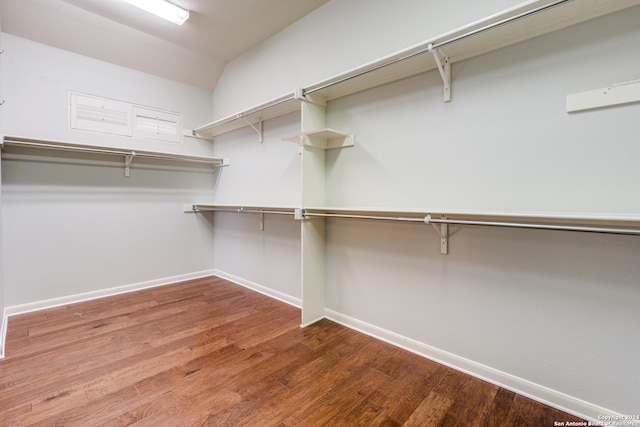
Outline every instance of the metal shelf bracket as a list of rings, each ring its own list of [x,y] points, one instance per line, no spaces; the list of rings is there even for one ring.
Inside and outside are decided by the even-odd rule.
[[[444,223],[440,223],[439,225],[430,221],[432,220],[431,214],[427,214],[425,217],[424,222],[431,225],[440,237],[440,251],[442,255],[448,255],[448,240],[449,236],[448,229],[448,224]],[[447,219],[444,216],[443,219]]]
[[[135,151],[132,151],[131,154],[124,155],[125,173],[124,171],[125,177],[129,177],[130,175],[130,167],[132,162],[135,155]]]
[[[451,69],[449,59],[447,55],[438,48],[433,48],[433,44],[428,44],[428,51],[432,53],[437,65],[437,68],[440,74],[443,81],[444,89],[443,98],[444,102],[449,102],[451,99],[451,90],[450,86],[451,80]],[[442,54],[442,58],[440,57]]]
[[[255,124],[253,123],[244,116],[239,116],[240,119],[244,120],[247,124],[249,126],[258,134],[259,139],[259,143],[263,143],[263,122],[261,118],[258,118],[258,122]]]

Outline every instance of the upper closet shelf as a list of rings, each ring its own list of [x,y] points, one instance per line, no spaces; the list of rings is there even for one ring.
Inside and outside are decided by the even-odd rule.
[[[210,138],[227,133],[249,126],[261,132],[260,122],[273,118],[285,115],[300,110],[301,101],[301,97],[299,93],[293,92],[240,112],[230,116],[225,117],[200,127],[193,130],[193,135],[206,138]],[[258,125],[259,129],[255,127]]]
[[[0,148],[4,148],[7,146],[12,146],[43,149],[84,153],[88,153],[119,156],[123,156],[124,160],[125,176],[129,177],[131,163],[135,157],[162,160],[207,164],[216,167],[227,166],[229,163],[228,159],[205,156],[200,156],[184,154],[157,152],[151,151],[126,149],[111,147],[89,145],[55,141],[38,140],[25,138],[11,137],[5,136],[0,143]]]
[[[591,19],[640,4],[640,0],[530,0],[521,4],[428,40],[398,52],[304,88],[300,90],[198,128],[193,131],[194,135],[210,138],[247,126],[254,126],[265,120],[298,110],[302,100],[307,100],[308,95],[314,94],[326,100],[331,100],[438,68],[443,80],[445,102],[450,98],[451,79],[449,69],[451,63],[476,56],[511,45]]]

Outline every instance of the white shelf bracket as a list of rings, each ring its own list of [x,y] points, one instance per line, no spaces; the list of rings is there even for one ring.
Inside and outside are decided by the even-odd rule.
[[[298,155],[302,155],[303,151],[303,147],[306,145],[307,137],[305,133],[301,133],[296,135],[283,138],[284,142],[285,141],[295,142],[297,146],[297,151]]]
[[[258,135],[259,139],[259,143],[263,143],[263,122],[261,118],[258,118],[258,120],[257,124],[255,124],[250,121],[244,116],[239,116],[239,118],[240,118],[246,122],[248,126],[250,126]]]
[[[440,49],[433,48],[432,44],[429,44],[428,49],[433,55],[437,65],[437,68],[440,74],[443,81],[444,89],[443,98],[444,102],[449,102],[451,99],[451,90],[450,86],[451,80],[451,69],[449,59]]]
[[[264,231],[265,227],[264,226],[264,214],[262,211],[259,215],[259,223],[260,231]]]
[[[131,154],[125,155],[124,159],[125,169],[125,177],[129,177],[130,175],[130,167],[132,162],[135,155],[135,151],[132,151]]]
[[[442,255],[448,255],[448,224],[436,224],[431,221],[431,214],[427,214],[425,217],[424,222],[431,225],[439,236],[440,238],[440,251]]]

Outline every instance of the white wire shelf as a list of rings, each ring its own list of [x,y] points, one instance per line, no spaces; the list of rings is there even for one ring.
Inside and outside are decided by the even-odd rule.
[[[205,156],[200,156],[184,154],[159,152],[143,150],[136,150],[102,146],[98,146],[57,141],[52,141],[6,136],[2,139],[1,148],[9,146],[54,150],[81,153],[86,153],[115,156],[124,156],[125,176],[129,176],[130,166],[134,158],[145,158],[168,161],[190,162],[210,165],[213,167],[218,167],[227,166],[229,163],[228,159]]]

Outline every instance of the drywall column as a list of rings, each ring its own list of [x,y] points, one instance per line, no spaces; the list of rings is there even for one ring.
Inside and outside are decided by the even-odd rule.
[[[2,223],[2,198],[1,194],[2,182],[1,150],[0,152],[0,358],[4,357],[6,329],[6,317],[4,314],[4,301],[3,262],[3,240],[2,236],[3,232]],[[0,125],[1,123],[1,117],[0,119]]]
[[[324,317],[325,311],[325,220],[315,218],[301,220],[302,272],[302,326],[308,325]],[[307,144],[305,132],[321,129],[325,128],[325,101],[321,98],[308,97],[301,105],[301,128],[302,134],[300,144],[302,166],[301,170],[302,178],[302,206],[323,206],[325,202],[325,150]]]
[[[4,273],[3,264],[3,242],[2,211],[2,180],[1,151],[0,152],[0,358],[4,357],[4,348],[6,332],[6,318],[4,315],[4,292],[3,271]],[[1,38],[0,39],[0,103],[5,104],[2,95],[4,92],[2,88],[2,55],[4,51]],[[3,121],[3,115],[1,109],[0,112],[0,136],[2,135],[4,130]],[[0,27],[0,38],[2,33]],[[3,108],[0,104],[0,109]]]

